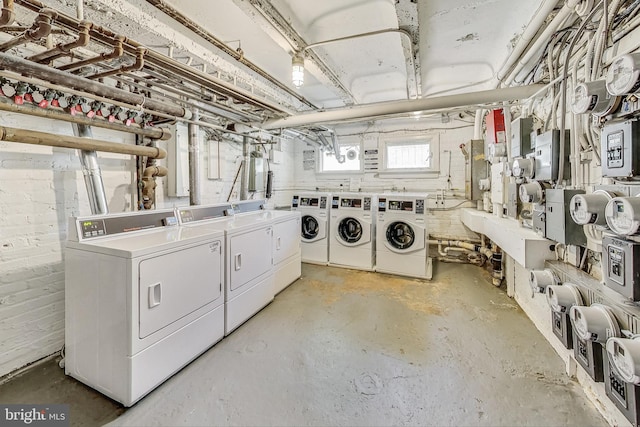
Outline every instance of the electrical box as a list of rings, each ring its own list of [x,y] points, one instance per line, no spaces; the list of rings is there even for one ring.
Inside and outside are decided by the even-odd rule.
[[[189,154],[188,125],[181,123],[176,123],[171,130],[172,136],[167,142],[167,163],[168,173],[167,180],[168,190],[167,194],[172,197],[188,197],[190,193],[189,182]]]
[[[495,109],[490,111],[486,117],[486,140],[487,144],[506,143],[505,125],[504,114],[503,109]]]
[[[630,120],[620,123],[616,123],[605,125],[601,134],[601,143],[602,177],[630,177],[640,175],[640,122],[637,120]]]
[[[507,193],[507,216],[513,218],[517,219],[521,212],[522,204],[519,198],[519,190],[520,184],[514,183],[509,183]]]
[[[524,157],[533,151],[533,148],[531,144],[531,134],[533,131],[533,117],[528,117],[526,118],[519,118],[512,121],[511,126],[511,154],[512,158]]]
[[[264,190],[264,160],[259,152],[251,152],[250,163],[248,189],[249,192],[256,192]]]
[[[546,287],[546,297],[551,310],[552,331],[567,349],[573,349],[573,331],[569,314],[571,307],[578,305],[583,305],[583,299],[576,285],[568,283],[563,285],[551,285]]]
[[[635,301],[640,301],[640,243],[629,241],[605,234],[602,241],[602,254],[603,272],[605,280],[605,285],[626,297]]]
[[[533,205],[532,217],[533,229],[538,235],[545,236],[546,230],[546,218],[545,205],[537,204]]]
[[[505,182],[507,163],[502,162],[500,163],[496,163],[491,165],[491,196],[492,204],[501,206],[504,204]]]
[[[550,181],[554,181],[558,180],[559,167],[560,135],[560,130],[552,130],[541,134],[535,138],[535,173],[534,175],[536,180]],[[567,129],[565,133],[564,155],[562,160],[564,163],[563,180],[569,179],[571,171],[569,160],[570,152],[570,133]]]
[[[584,190],[550,189],[545,190],[546,210],[546,232],[545,237],[551,240],[564,244],[582,246],[586,245],[586,238],[582,226],[575,223],[572,218],[570,212],[570,202],[573,197],[578,194],[584,194]]]
[[[488,177],[488,167],[484,152],[484,140],[471,140],[466,146],[468,153],[465,166],[465,198],[469,200],[481,200],[483,191],[480,188],[480,180],[484,179]]]
[[[608,397],[630,422],[634,426],[640,425],[640,387],[623,376],[625,371],[627,376],[635,375],[635,359],[633,350],[625,346],[624,343],[633,340],[617,338],[613,338],[607,341],[606,348],[606,360],[604,364],[605,392]]]
[[[603,348],[601,344],[590,340],[585,340],[578,337],[573,330],[573,341],[574,357],[578,363],[582,366],[592,379],[596,382],[604,382]]]

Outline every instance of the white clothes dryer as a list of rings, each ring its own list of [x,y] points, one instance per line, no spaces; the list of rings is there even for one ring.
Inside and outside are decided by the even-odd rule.
[[[375,266],[375,249],[376,241],[375,226],[377,206],[377,200],[376,195],[360,193],[342,193],[332,195],[330,214],[329,265],[341,267],[353,268],[372,271]]]
[[[301,240],[302,262],[327,265],[329,260],[329,209],[331,198],[331,193],[300,193],[293,196],[291,210],[301,212],[301,226],[299,232]]]
[[[77,218],[71,218],[65,253],[65,373],[75,378],[126,406],[133,404],[218,341],[224,337],[224,230],[215,227],[196,231],[178,227],[173,209]]]
[[[274,297],[274,279],[272,265],[272,251],[273,225],[270,218],[247,215],[233,215],[226,219],[217,219],[216,212],[223,209],[230,213],[230,205],[222,205],[218,204],[206,206],[191,206],[178,209],[178,216],[182,225],[186,227],[199,227],[209,222],[215,223],[221,220],[224,225],[225,235],[225,273],[225,335],[229,334],[238,327],[272,301]]]
[[[379,195],[377,221],[376,271],[412,277],[428,279],[432,279],[432,260],[428,256],[428,238],[426,204],[426,196],[402,195],[388,194],[390,195]]]

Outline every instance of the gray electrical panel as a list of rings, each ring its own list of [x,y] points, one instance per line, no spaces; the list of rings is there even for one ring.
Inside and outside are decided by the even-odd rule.
[[[603,271],[605,278],[605,285],[626,297],[635,301],[640,301],[640,243],[629,241],[608,235],[604,235],[602,243],[602,255]]]
[[[600,343],[590,340],[582,340],[574,330],[573,332],[573,342],[574,356],[577,362],[581,365],[594,381],[599,382],[604,382],[603,369],[603,355],[605,351]]]
[[[483,191],[479,187],[479,181],[488,177],[488,166],[484,152],[484,140],[471,140],[466,146],[468,153],[465,165],[465,198],[469,200],[481,200]]]
[[[512,158],[523,157],[532,152],[533,148],[531,142],[531,134],[533,131],[533,117],[529,117],[525,118],[518,118],[511,122],[511,154]]]
[[[542,236],[545,236],[546,228],[546,218],[545,205],[534,204],[533,207],[532,216],[533,228],[536,233]]]
[[[545,190],[546,210],[546,230],[545,237],[551,240],[564,244],[581,246],[586,244],[586,238],[582,226],[575,223],[571,217],[568,207],[571,199],[574,195],[586,193],[582,190],[552,189]]]
[[[507,191],[507,216],[513,218],[517,219],[521,212],[522,204],[519,198],[519,190],[520,184],[514,183],[509,183]]]
[[[560,141],[560,130],[552,130],[541,134],[535,138],[535,179],[542,181],[554,181],[558,180],[559,167]],[[566,180],[570,178],[570,165],[569,161],[570,151],[570,131],[565,131],[564,155],[562,160],[564,164],[563,176],[562,179]]]
[[[635,426],[640,425],[640,386],[627,382],[621,378],[616,369],[613,368],[607,357],[604,365],[605,393],[630,422]]]
[[[604,126],[601,135],[602,176],[607,177],[629,177],[640,175],[640,123],[636,119],[623,122],[615,123]]]
[[[570,320],[569,316],[568,311],[562,312],[558,312],[551,309],[552,330],[554,334],[568,350],[573,348],[573,331]]]
[[[248,189],[249,192],[253,192],[262,191],[264,188],[264,160],[259,152],[251,152],[250,163]]]

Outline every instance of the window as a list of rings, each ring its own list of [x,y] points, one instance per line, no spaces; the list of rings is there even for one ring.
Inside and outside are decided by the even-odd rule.
[[[437,156],[438,150],[437,141],[430,137],[421,136],[419,137],[411,137],[404,139],[383,142],[383,167],[386,172],[428,172],[437,171],[438,167],[438,161]]]
[[[338,143],[339,151],[339,157],[344,160],[342,163],[337,159],[334,153],[321,152],[320,171],[323,172],[357,172],[361,171],[361,147],[360,143]]]

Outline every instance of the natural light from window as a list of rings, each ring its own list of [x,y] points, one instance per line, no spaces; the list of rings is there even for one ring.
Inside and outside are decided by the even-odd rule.
[[[387,169],[425,169],[431,167],[431,157],[430,144],[427,142],[413,142],[409,143],[399,143],[387,144],[385,156]]]
[[[360,153],[361,149],[359,144],[340,144],[339,146],[340,156],[344,156],[344,162],[341,164],[333,153],[322,153],[322,172],[338,172],[361,171],[361,166]]]

